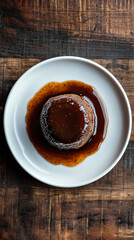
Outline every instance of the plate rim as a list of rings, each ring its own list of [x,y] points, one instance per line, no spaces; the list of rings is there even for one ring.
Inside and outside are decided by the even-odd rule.
[[[126,93],[119,81],[116,79],[114,75],[105,68],[99,64],[91,60],[85,58],[74,56],[57,56],[59,57],[50,58],[42,61],[36,64],[30,68],[19,77],[14,84],[9,93],[5,104],[3,118],[3,124],[5,137],[9,148],[13,156],[22,168],[29,174],[36,179],[43,183],[47,184],[51,186],[66,188],[78,187],[87,185],[98,180],[104,176],[114,168],[115,166],[119,161],[123,155],[127,147],[131,135],[132,127],[132,113],[130,104]],[[120,153],[114,162],[104,171],[96,177],[90,180],[91,181],[86,180],[81,183],[72,184],[68,186],[61,183],[62,184],[55,184],[50,182],[46,180],[45,181],[36,176],[28,169],[19,161],[15,153],[12,149],[10,145],[10,140],[9,140],[7,131],[6,126],[6,117],[8,105],[8,101],[9,102],[13,92],[15,88],[21,84],[24,80],[27,75],[34,70],[35,70],[40,66],[58,60],[75,60],[84,62],[94,66],[100,69],[108,75],[115,83],[121,91],[126,103],[128,111],[129,122],[128,127],[128,131],[127,136],[125,140],[125,143]]]

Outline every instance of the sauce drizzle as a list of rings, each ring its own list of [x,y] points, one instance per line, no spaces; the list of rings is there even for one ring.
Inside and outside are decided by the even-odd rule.
[[[82,82],[71,80],[73,81],[66,81],[61,83],[57,82],[51,82],[42,87],[34,96],[29,102],[27,108],[27,112],[25,120],[26,122],[26,129],[29,137],[34,146],[39,154],[49,162],[55,165],[61,164],[66,166],[71,167],[75,166],[82,162],[86,157],[93,154],[98,151],[100,147],[106,136],[108,124],[108,117],[105,105],[101,97],[97,92],[95,88]],[[89,140],[84,146],[79,149],[75,150],[60,150],[55,148],[48,143],[45,139],[41,130],[40,123],[40,114],[43,106],[46,101],[50,98],[59,95],[68,93],[72,93],[77,94],[84,97],[91,105],[94,112],[95,118],[95,128],[93,136]]]

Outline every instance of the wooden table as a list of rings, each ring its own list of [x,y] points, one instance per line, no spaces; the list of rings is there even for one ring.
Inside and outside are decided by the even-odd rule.
[[[8,94],[17,79],[29,68],[42,60],[47,59],[51,57],[65,55],[73,55],[80,56],[91,59],[105,67],[116,76],[124,88],[129,98],[132,110],[134,114],[134,4],[134,0],[110,0],[94,1],[88,0],[1,0],[0,3],[0,130],[0,236],[1,240],[68,240],[95,240],[134,239],[134,128],[133,128],[130,142],[124,155],[115,168],[109,173],[101,179],[94,183],[83,187],[71,189],[64,189],[52,187],[39,182],[27,174],[17,163],[11,154],[6,143],[3,130],[3,111],[5,102]]]

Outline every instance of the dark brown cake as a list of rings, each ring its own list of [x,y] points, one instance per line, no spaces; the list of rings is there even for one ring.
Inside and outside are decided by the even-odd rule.
[[[84,145],[89,140],[92,135],[94,130],[95,124],[94,114],[90,104],[82,97],[78,95],[74,94],[65,94],[54,97],[50,98],[44,105],[40,117],[40,123],[43,134],[47,141],[53,146],[61,150],[64,149],[68,150],[69,149],[78,149]]]

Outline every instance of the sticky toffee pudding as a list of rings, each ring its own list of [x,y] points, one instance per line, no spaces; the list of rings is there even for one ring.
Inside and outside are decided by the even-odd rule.
[[[56,147],[61,150],[64,149],[68,150],[71,149],[78,149],[84,145],[85,145],[88,140],[89,140],[93,133],[95,124],[94,123],[94,114],[90,104],[84,98],[84,97],[74,94],[62,94],[64,95],[59,95],[55,97],[50,98],[44,105],[40,116],[40,122],[42,131],[46,139],[52,146]]]

